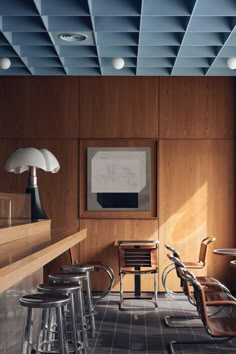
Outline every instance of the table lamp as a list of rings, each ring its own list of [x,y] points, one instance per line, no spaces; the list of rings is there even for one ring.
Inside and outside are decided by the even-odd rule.
[[[31,147],[29,148],[22,148],[15,151],[7,160],[5,165],[5,169],[9,172],[13,172],[17,174],[23,173],[28,170],[29,171],[28,184],[26,189],[26,193],[31,193],[31,217],[32,221],[36,221],[48,218],[42,206],[37,181],[36,169],[40,168],[47,172],[57,173],[60,168],[59,162],[53,154],[49,150],[45,149],[38,149]]]

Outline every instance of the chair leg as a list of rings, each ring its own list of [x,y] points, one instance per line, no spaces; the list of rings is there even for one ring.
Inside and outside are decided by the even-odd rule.
[[[174,346],[179,345],[197,345],[195,344],[202,345],[206,345],[223,344],[230,341],[232,338],[230,337],[226,337],[228,338],[209,340],[189,341],[173,341],[169,342],[169,346],[168,350],[169,354],[175,354]]]
[[[167,279],[169,274],[174,270],[175,270],[175,265],[174,265],[171,263],[165,268],[162,274],[162,283],[166,293],[172,298],[175,300],[180,300],[181,302],[185,297],[180,296],[183,295],[178,293],[178,292],[171,291],[167,286]]]
[[[154,290],[155,304],[155,310],[159,309],[158,308],[158,304],[157,289],[157,273],[154,273]]]
[[[121,272],[119,273],[120,279],[120,301],[119,308],[120,310],[123,309],[123,300],[124,302],[123,297],[123,287],[122,278],[122,274]]]
[[[191,315],[193,316],[165,316],[164,319],[164,323],[167,327],[174,328],[187,328],[191,326],[193,328],[199,328],[203,327],[202,321],[200,320],[199,316],[195,315],[197,316]],[[196,320],[200,322],[198,323],[188,323],[192,321],[193,321]]]
[[[162,273],[161,280],[163,286],[165,289],[165,284],[166,274],[168,270],[172,265],[173,268],[173,263],[171,263],[167,265],[164,269]]]

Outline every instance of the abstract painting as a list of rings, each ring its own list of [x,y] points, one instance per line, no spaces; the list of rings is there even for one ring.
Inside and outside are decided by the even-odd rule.
[[[128,210],[150,211],[150,147],[87,147],[87,210],[91,211]]]

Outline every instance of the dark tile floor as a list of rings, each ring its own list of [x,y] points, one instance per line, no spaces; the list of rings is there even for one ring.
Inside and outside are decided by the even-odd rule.
[[[89,354],[147,354],[152,353],[159,354],[168,353],[168,343],[172,340],[206,340],[210,339],[204,328],[193,328],[192,322],[188,321],[188,327],[175,329],[166,327],[163,320],[166,315],[183,315],[196,314],[195,309],[187,300],[176,301],[163,294],[159,294],[159,309],[155,312],[154,306],[150,300],[126,300],[125,304],[129,307],[124,311],[119,311],[119,297],[117,293],[112,293],[108,296],[96,303],[96,337],[90,340],[90,345]],[[199,353],[205,353],[212,354],[219,353],[236,354],[236,338],[234,340],[223,345],[215,344],[198,346],[197,343],[182,347],[180,346],[176,347],[176,354]]]

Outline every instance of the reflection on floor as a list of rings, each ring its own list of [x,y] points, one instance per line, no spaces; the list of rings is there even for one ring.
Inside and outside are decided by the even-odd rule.
[[[164,294],[159,295],[159,309],[155,312],[154,306],[150,301],[138,300],[129,300],[125,302],[129,309],[123,311],[119,311],[119,296],[112,292],[109,296],[99,301],[96,305],[96,337],[90,340],[90,345],[89,354],[104,354],[108,353],[113,354],[150,354],[148,353],[162,354],[167,353],[168,343],[173,340],[208,340],[210,337],[206,332],[204,328],[192,328],[190,322],[188,327],[175,329],[166,327],[163,320],[166,315],[176,316],[177,315],[192,315],[196,314],[195,308],[185,299],[179,301],[173,300]],[[214,344],[200,347],[196,344],[188,346],[180,347],[176,348],[176,354],[190,354],[204,353],[213,354],[218,353],[236,354],[236,339],[223,345],[218,345]]]

